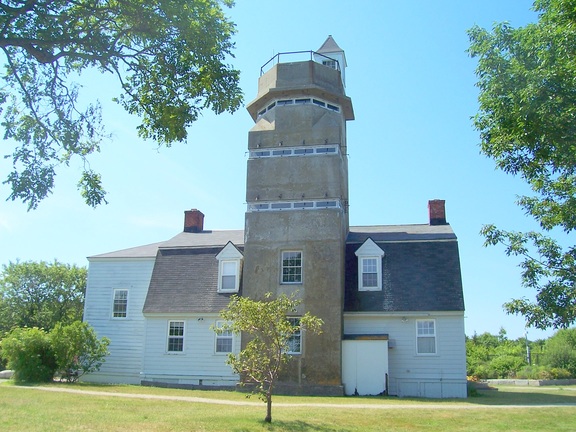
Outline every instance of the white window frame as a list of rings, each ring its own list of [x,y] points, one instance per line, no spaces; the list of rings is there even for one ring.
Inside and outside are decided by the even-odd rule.
[[[358,291],[382,291],[382,259],[384,255],[384,252],[372,239],[368,238],[357,250],[355,253],[358,258]],[[376,266],[376,285],[371,285],[365,286],[364,281],[364,263],[369,260],[375,260]]]
[[[220,292],[238,292],[239,288],[239,280],[240,260],[220,260],[219,265],[218,290]],[[230,289],[224,287],[224,277],[229,277],[234,275],[234,286]],[[226,274],[225,271],[228,266],[228,267],[233,266],[234,270],[234,274]]]
[[[128,319],[128,311],[129,289],[114,289],[113,291],[112,306],[112,310],[111,315],[113,319]],[[117,301],[123,301],[123,311],[116,312],[116,305]],[[124,300],[121,298],[117,299],[117,294],[122,292],[126,292]]]
[[[435,319],[417,319],[416,322],[416,354],[420,356],[433,356],[437,355],[437,328]],[[433,339],[433,351],[420,351],[420,340],[425,339]]]
[[[299,329],[292,333],[288,341],[288,349],[286,353],[292,355],[301,355],[302,353],[303,341],[302,330],[300,326]],[[288,320],[295,326],[300,324],[301,317],[289,317]],[[297,341],[299,346],[299,350],[293,350],[295,342],[292,341]]]
[[[167,331],[166,352],[170,354],[179,354],[184,353],[185,347],[186,323],[184,320],[169,320],[168,322]],[[171,332],[173,323],[182,323],[182,335],[172,335]],[[176,350],[170,349],[171,339],[181,340],[181,344],[182,348],[181,350]]]
[[[229,330],[222,333],[215,332],[214,352],[218,355],[225,355],[233,352],[234,348],[234,336],[233,331]],[[218,351],[218,341],[230,340],[230,351]],[[215,325],[217,329],[220,328],[224,325],[225,321],[216,321]]]
[[[284,285],[288,285],[303,284],[303,261],[304,263],[303,252],[300,250],[288,250],[281,252],[280,278],[280,283]],[[300,266],[284,266],[284,262],[290,258],[284,258],[288,254],[299,254]],[[284,269],[290,269],[292,268],[296,269],[298,268],[300,269],[299,276],[299,280],[292,280],[294,281],[286,280],[292,278],[289,276],[296,276],[296,274],[292,275],[288,274],[284,274]]]
[[[359,257],[359,270],[360,274],[359,283],[359,289],[365,291],[379,291],[382,289],[381,274],[381,257],[375,256],[368,256],[364,257]],[[374,274],[376,279],[376,285],[368,285],[363,275]],[[374,271],[365,271],[365,264],[373,261]]]

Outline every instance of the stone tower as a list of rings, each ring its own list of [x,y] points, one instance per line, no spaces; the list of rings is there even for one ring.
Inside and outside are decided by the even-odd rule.
[[[256,123],[249,133],[247,176],[243,286],[243,295],[259,300],[269,291],[276,295],[296,293],[302,300],[301,313],[308,311],[324,320],[323,333],[319,336],[304,334],[294,340],[292,368],[282,380],[306,386],[341,386],[341,360],[345,241],[348,233],[348,181],[346,121],[354,118],[351,100],[345,93],[344,80],[345,54],[330,36],[318,51],[305,53],[310,60],[286,62],[292,58],[289,53],[276,55],[267,65],[273,64],[259,79],[257,98],[246,107]]]

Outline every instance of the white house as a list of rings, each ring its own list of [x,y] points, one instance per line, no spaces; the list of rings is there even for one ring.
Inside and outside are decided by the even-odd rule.
[[[227,353],[240,351],[242,335],[215,334],[219,311],[226,307],[232,293],[259,299],[269,290],[275,294],[297,292],[304,309],[325,320],[323,335],[294,334],[291,366],[282,379],[284,392],[316,394],[383,394],[430,397],[466,397],[466,374],[463,295],[457,239],[446,219],[444,200],[429,201],[429,219],[425,224],[351,227],[348,222],[348,151],[344,123],[354,119],[352,104],[343,87],[345,56],[331,36],[309,61],[278,63],[260,77],[258,95],[247,107],[256,124],[249,133],[245,230],[223,231],[204,230],[204,215],[198,210],[185,211],[184,231],[165,242],[91,256],[85,305],[85,319],[100,335],[111,338],[110,354],[100,372],[85,377],[90,381],[192,386],[233,386],[239,380],[225,363]]]

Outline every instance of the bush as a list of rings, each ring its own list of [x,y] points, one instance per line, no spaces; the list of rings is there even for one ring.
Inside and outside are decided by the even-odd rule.
[[[561,368],[553,368],[549,371],[552,377],[552,379],[568,379],[573,377],[573,374],[568,370]]]
[[[490,367],[494,372],[494,378],[513,378],[515,375],[517,370],[521,369],[525,363],[523,359],[516,356],[510,355],[503,355],[493,358],[490,363]]]
[[[87,323],[77,321],[67,326],[57,324],[50,334],[50,337],[55,354],[57,363],[57,370],[61,377],[70,382],[77,381],[82,375],[99,370],[105,358],[108,354],[107,348],[110,341],[106,338],[98,339],[96,333]]]
[[[18,382],[47,382],[52,380],[57,371],[63,379],[70,381],[75,381],[84,374],[99,370],[105,358],[108,354],[107,349],[109,342],[107,338],[98,339],[93,329],[86,323],[77,321],[67,326],[58,325],[49,333],[37,328],[14,328],[0,343],[0,354],[7,362],[7,367],[14,370],[14,379]]]
[[[15,371],[13,377],[16,382],[47,382],[52,380],[57,367],[56,358],[48,334],[41,329],[37,328],[15,328],[3,339],[0,346],[2,356],[7,362],[7,367]]]

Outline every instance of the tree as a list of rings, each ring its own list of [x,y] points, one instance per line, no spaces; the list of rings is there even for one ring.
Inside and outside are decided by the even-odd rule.
[[[576,72],[576,0],[536,0],[533,9],[539,13],[537,22],[515,29],[505,23],[496,24],[491,32],[476,26],[469,30],[471,56],[478,59],[477,70],[479,92],[479,111],[474,119],[474,125],[480,133],[482,153],[495,161],[497,167],[510,174],[520,176],[531,188],[535,195],[519,197],[518,205],[540,224],[541,231],[521,232],[502,230],[491,224],[483,227],[482,233],[485,237],[485,245],[503,244],[507,255],[520,256],[522,285],[537,292],[535,302],[525,298],[512,300],[504,305],[508,313],[524,315],[528,325],[543,329],[550,327],[565,328],[576,321],[576,246],[564,246],[552,236],[552,229],[564,231],[559,236],[564,242],[576,227],[576,83],[574,79]]]
[[[108,338],[98,339],[95,330],[84,322],[76,321],[66,327],[59,322],[50,333],[50,339],[56,360],[56,367],[61,376],[70,382],[75,382],[84,374],[91,373],[99,370],[105,359],[108,354],[107,348],[110,342]]]
[[[553,368],[566,369],[573,377],[576,376],[576,331],[575,327],[570,329],[561,329],[546,341],[544,348],[544,355],[543,362]]]
[[[52,263],[27,261],[12,263],[4,266],[0,275],[0,318],[0,332],[9,330],[14,327],[35,327],[51,330],[58,323],[65,325],[82,319],[83,313],[84,295],[86,286],[87,270],[83,267],[61,263],[56,260]]]
[[[95,206],[106,201],[100,175],[89,167],[89,156],[99,150],[99,144],[105,135],[101,122],[101,108],[98,102],[84,106],[78,103],[79,85],[73,81],[90,67],[116,76],[123,93],[115,100],[130,113],[141,117],[138,133],[143,139],[153,139],[163,146],[187,140],[187,128],[197,119],[202,110],[209,108],[218,114],[225,111],[234,112],[242,102],[238,71],[225,63],[235,47],[230,39],[235,31],[233,23],[226,18],[221,6],[232,7],[233,0],[0,0],[0,46],[5,58],[4,86],[0,88],[0,107],[3,111],[4,138],[18,143],[10,157],[14,167],[5,181],[11,188],[10,200],[22,200],[32,210],[53,190],[56,168],[78,157],[84,166],[78,186],[87,204]]]
[[[222,311],[220,315],[227,323],[218,328],[213,329],[218,332],[230,331],[250,335],[251,339],[238,355],[229,354],[227,362],[232,368],[236,374],[240,375],[242,383],[254,385],[254,390],[267,405],[266,422],[272,422],[272,397],[275,385],[282,369],[290,360],[290,345],[293,340],[293,335],[302,331],[312,332],[317,334],[321,333],[322,320],[312,315],[308,312],[296,319],[290,319],[291,314],[293,318],[297,312],[300,301],[291,296],[282,295],[276,299],[271,300],[271,293],[267,293],[264,301],[258,301],[243,297],[233,296],[227,309]]]

